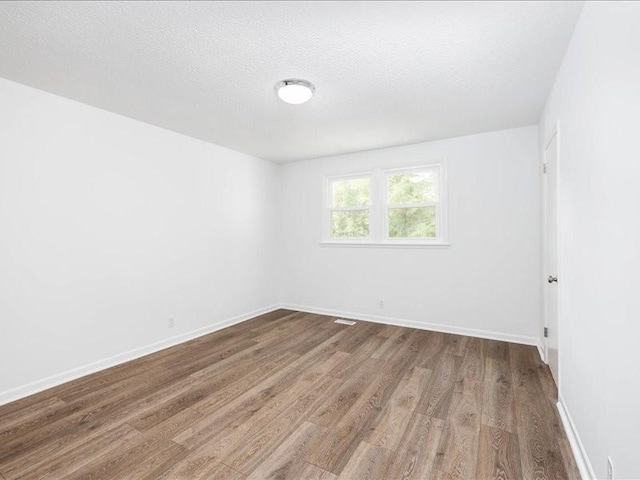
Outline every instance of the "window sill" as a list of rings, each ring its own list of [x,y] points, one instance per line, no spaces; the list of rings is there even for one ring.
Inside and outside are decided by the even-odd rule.
[[[319,243],[321,247],[327,247],[372,248],[417,248],[421,249],[426,248],[434,248],[441,249],[450,247],[450,243],[443,242],[423,243],[407,243],[409,242],[402,243],[400,242],[396,243],[388,242],[384,243],[364,242],[336,242],[324,241]]]

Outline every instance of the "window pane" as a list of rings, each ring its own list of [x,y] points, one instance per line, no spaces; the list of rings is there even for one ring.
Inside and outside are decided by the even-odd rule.
[[[355,210],[353,211],[342,211],[332,212],[331,227],[332,225],[332,238],[360,238],[369,236],[369,210]]]
[[[436,238],[436,207],[419,207],[417,208],[390,208],[388,212],[389,238]]]
[[[387,181],[388,197],[389,204],[425,203],[424,202],[438,201],[438,169],[429,169],[421,171],[393,174],[389,176]]]
[[[364,206],[370,204],[370,177],[364,177],[362,178],[354,178],[339,180],[335,180],[331,182],[332,203],[332,207],[343,207]]]

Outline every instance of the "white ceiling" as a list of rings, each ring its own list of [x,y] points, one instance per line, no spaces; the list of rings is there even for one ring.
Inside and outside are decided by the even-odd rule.
[[[583,4],[577,2],[111,2],[1,2],[0,7],[0,76],[175,131],[267,159],[288,161],[386,147],[538,123],[540,114]],[[308,79],[316,85],[316,94],[310,102],[299,107],[282,103],[274,93],[274,83],[292,77]]]

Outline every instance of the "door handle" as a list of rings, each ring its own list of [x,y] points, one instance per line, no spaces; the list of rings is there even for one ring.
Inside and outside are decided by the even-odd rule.
[[[556,276],[550,276],[552,275],[548,276],[548,283],[557,283],[558,280]]]

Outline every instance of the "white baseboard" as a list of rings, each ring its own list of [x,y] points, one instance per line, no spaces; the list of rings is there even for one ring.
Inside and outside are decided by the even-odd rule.
[[[213,332],[242,322],[252,318],[281,308],[278,304],[256,310],[221,321],[202,328],[172,337],[101,360],[57,374],[5,391],[0,393],[0,405],[14,401],[76,379],[141,357],[176,345]]]
[[[539,346],[539,338],[482,330],[438,324],[401,319],[391,317],[342,311],[337,310],[306,306],[288,303],[281,303],[280,308],[344,318],[399,326],[404,327],[448,333],[509,342],[535,346]]]
[[[568,410],[561,394],[559,394],[559,398],[557,404],[557,408],[574,456],[581,476],[582,480],[596,480],[596,476],[592,467],[574,423]]]
[[[166,339],[79,367],[32,382],[0,393],[0,405],[8,403],[76,379],[141,357],[242,322],[254,317],[282,308],[311,313],[334,316],[419,329],[491,339],[529,345],[539,346],[538,339],[524,336],[438,324],[407,320],[384,316],[364,314],[284,303],[274,305],[233,317],[202,328]]]
[[[543,346],[539,343],[535,346],[537,346],[538,352],[543,363],[547,364],[545,352]]]

